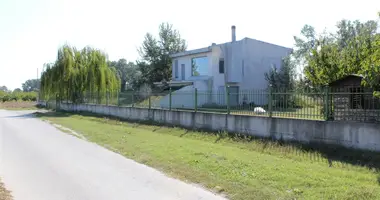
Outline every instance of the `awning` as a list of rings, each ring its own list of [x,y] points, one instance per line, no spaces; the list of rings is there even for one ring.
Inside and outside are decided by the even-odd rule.
[[[172,87],[183,86],[193,85],[193,81],[171,81],[169,82],[155,82],[154,85],[161,86],[168,86]]]

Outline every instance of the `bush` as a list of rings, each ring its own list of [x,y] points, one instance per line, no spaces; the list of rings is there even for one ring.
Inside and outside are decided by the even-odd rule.
[[[296,107],[304,108],[304,107],[309,108],[313,108],[317,105],[317,101],[316,103],[315,100],[309,97],[305,96],[298,96],[298,95],[294,97],[294,103]]]

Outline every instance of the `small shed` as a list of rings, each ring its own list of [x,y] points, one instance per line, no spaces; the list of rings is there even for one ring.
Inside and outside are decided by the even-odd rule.
[[[332,103],[332,117],[336,120],[363,121],[376,121],[380,122],[380,99],[373,96],[373,88],[363,87],[361,84],[363,77],[364,76],[360,75],[353,74],[344,77],[329,84]]]

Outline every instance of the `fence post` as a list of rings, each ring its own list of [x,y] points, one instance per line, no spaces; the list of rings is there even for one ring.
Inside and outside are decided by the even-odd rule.
[[[132,94],[132,107],[134,107],[134,95],[135,93],[133,89]]]
[[[149,94],[148,99],[148,107],[150,111],[151,108],[151,95],[149,93],[148,96]]]
[[[268,105],[268,109],[269,117],[272,117],[273,111],[273,90],[271,84],[269,87],[269,92]]]
[[[172,95],[171,86],[169,89],[169,110],[171,110],[172,104]]]
[[[60,95],[56,94],[56,106],[55,108],[58,112],[59,110],[59,105],[60,103],[59,96]]]
[[[197,103],[198,105],[198,101],[197,98],[198,100],[198,95],[197,88],[195,88],[194,91],[194,97],[195,95],[194,99],[195,97],[194,102],[194,109],[196,113],[197,111],[198,106]]]
[[[120,106],[120,96],[121,92],[118,91],[117,94],[117,106]]]
[[[325,86],[324,91],[324,116],[325,120],[328,120],[330,116],[329,109],[329,87],[327,86]]]
[[[227,105],[227,113],[229,116],[230,112],[230,96],[229,87],[227,84],[226,88],[227,100],[226,99]]]
[[[109,93],[110,92],[106,91],[106,106],[108,106],[109,102]]]

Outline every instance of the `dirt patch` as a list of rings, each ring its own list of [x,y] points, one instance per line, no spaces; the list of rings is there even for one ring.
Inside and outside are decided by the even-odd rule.
[[[12,200],[12,197],[9,191],[5,189],[3,183],[0,182],[0,200]]]
[[[6,109],[15,110],[22,109],[20,110],[27,109],[37,109],[36,105],[38,104],[36,102],[24,101],[11,101],[9,102],[1,102],[0,105],[0,109]]]

